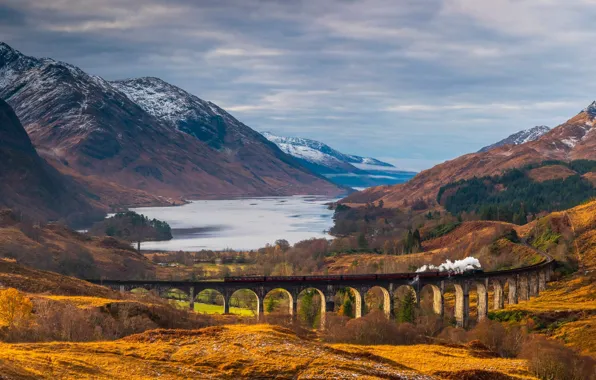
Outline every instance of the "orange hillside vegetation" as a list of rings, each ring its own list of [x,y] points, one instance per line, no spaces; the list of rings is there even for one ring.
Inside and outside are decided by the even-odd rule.
[[[102,276],[108,278],[134,278],[151,272],[155,269],[153,264],[129,245],[120,241],[107,237],[101,238],[88,236],[74,231],[59,224],[49,224],[41,227],[25,222],[19,222],[11,212],[6,210],[0,210],[0,257],[14,258],[21,264],[84,278],[98,278]]]
[[[563,160],[596,159],[596,134],[590,133],[594,128],[596,116],[591,109],[581,112],[564,123],[534,141],[514,146],[506,145],[485,152],[468,154],[443,163],[421,172],[407,183],[391,186],[376,187],[352,194],[341,201],[346,204],[361,205],[383,199],[385,207],[404,207],[404,200],[412,200],[420,198],[434,202],[441,186],[462,179],[492,175],[497,175],[508,169],[519,168],[531,163],[536,163],[548,160]],[[577,141],[577,144],[567,145],[563,141]]]
[[[175,330],[156,330],[132,336],[113,342],[87,343],[0,344],[0,373],[10,373],[14,379],[52,378],[105,379],[150,379],[209,378],[228,379],[251,378],[302,379],[432,379],[427,375],[440,374],[440,378],[455,378],[462,369],[478,372],[484,371],[493,376],[482,378],[532,379],[523,360],[509,360],[489,358],[475,358],[472,352],[465,348],[448,348],[443,346],[365,347],[341,345],[331,347],[318,342],[300,338],[285,328],[266,325],[232,325],[205,328],[191,331]],[[448,359],[452,365],[445,364]]]

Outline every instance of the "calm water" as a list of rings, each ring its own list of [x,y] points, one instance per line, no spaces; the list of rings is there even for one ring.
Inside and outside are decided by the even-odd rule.
[[[229,200],[202,200],[178,207],[157,207],[132,209],[138,213],[168,222],[172,228],[174,237],[171,241],[155,242],[144,242],[141,249],[152,250],[175,250],[194,251],[203,249],[216,250],[230,249],[241,250],[259,249],[268,243],[273,244],[276,239],[286,239],[292,244],[301,240],[312,238],[331,237],[324,232],[332,226],[333,211],[328,210],[325,204],[336,199],[316,196],[294,196],[286,197],[248,198]]]

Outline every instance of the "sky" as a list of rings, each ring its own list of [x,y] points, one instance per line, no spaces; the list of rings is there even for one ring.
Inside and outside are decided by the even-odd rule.
[[[320,140],[343,152],[382,158],[404,169],[421,170],[448,159],[477,150],[515,132],[538,125],[555,126],[567,120],[596,98],[596,49],[592,49],[596,36],[596,0],[291,0],[0,0],[0,40],[28,55],[58,59],[78,66],[87,72],[110,80],[147,76],[159,77],[221,107],[255,130]]]

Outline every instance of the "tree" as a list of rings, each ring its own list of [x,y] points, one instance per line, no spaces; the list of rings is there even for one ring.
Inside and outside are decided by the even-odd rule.
[[[338,314],[352,318],[354,317],[354,305],[352,299],[349,297],[345,297],[344,301],[339,310]]]
[[[316,294],[316,290],[308,289],[303,294],[301,298],[301,304],[299,310],[299,317],[302,322],[308,326],[314,328],[319,320],[319,315],[320,309],[319,302],[315,301],[319,299],[318,294]]]
[[[106,235],[124,239],[128,241],[137,243],[137,248],[140,252],[140,246],[141,242],[149,240],[159,241],[172,239],[171,228],[168,223],[155,219],[151,220],[145,216],[131,211],[123,213],[119,213],[96,224],[90,229],[90,233],[97,235]]]
[[[407,291],[401,304],[398,313],[397,318],[400,323],[406,322],[413,323],[415,316],[416,299],[413,291]]]
[[[0,291],[0,325],[6,326],[10,329],[13,328],[24,327],[31,321],[33,305],[30,299],[26,297],[17,290],[13,288]]]
[[[358,247],[361,249],[367,249],[368,247],[368,242],[365,234],[364,233],[360,233],[358,237]]]
[[[392,251],[392,244],[391,240],[387,240],[384,242],[383,249],[383,253],[386,255],[390,255]]]
[[[421,237],[420,233],[418,229],[415,229],[415,230],[412,237],[412,250],[413,252],[417,252],[421,250]]]
[[[272,313],[275,309],[277,305],[278,302],[277,301],[273,296],[270,296],[266,298],[265,303],[265,311],[268,313]]]
[[[379,208],[383,208],[384,206],[384,202],[381,198],[381,200],[379,200],[378,205]]]
[[[276,247],[280,247],[279,248],[282,252],[286,252],[290,247],[290,245],[288,241],[284,239],[279,239],[275,241],[275,243]]]

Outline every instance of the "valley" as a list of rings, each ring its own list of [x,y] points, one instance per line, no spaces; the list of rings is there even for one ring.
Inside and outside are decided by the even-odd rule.
[[[596,380],[596,101],[590,103],[591,86],[590,13],[585,5],[455,2],[338,2],[334,0],[315,2],[167,2],[152,0],[136,7],[124,3],[27,1],[0,4],[0,122],[0,380],[67,379],[283,379]]]

